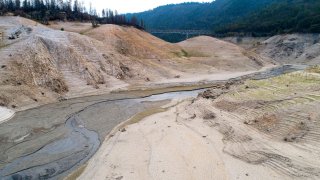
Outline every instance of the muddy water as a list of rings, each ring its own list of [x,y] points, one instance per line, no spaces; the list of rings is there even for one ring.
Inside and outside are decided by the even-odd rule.
[[[59,175],[68,170],[72,167],[79,163],[85,162],[87,160],[95,153],[99,146],[100,142],[98,138],[98,134],[93,131],[88,130],[81,125],[81,120],[77,116],[73,116],[67,120],[65,125],[68,130],[66,137],[53,142],[48,144],[37,151],[33,153],[23,157],[18,158],[3,168],[0,172],[4,176],[3,179],[45,179]]]
[[[55,104],[48,105],[18,113],[12,120],[0,125],[0,179],[61,179],[84,163],[96,152],[100,145],[100,141],[118,124],[128,119],[134,115],[149,108],[158,107],[168,102],[164,100],[177,99],[175,98],[183,99],[197,96],[202,90],[194,90],[192,91],[185,91],[165,93],[142,98],[137,98],[128,94],[116,94],[98,97],[88,97],[71,100]],[[263,79],[306,68],[301,66],[288,66],[279,67],[262,73],[258,73],[234,79],[235,80],[248,79]]]

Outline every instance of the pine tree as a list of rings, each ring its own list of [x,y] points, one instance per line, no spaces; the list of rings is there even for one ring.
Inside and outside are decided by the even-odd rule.
[[[20,0],[15,0],[15,9],[20,9],[21,5],[21,4]]]

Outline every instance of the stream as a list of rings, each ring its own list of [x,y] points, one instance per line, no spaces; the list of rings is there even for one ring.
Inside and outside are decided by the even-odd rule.
[[[100,145],[100,141],[98,133],[94,131],[86,129],[83,121],[78,114],[84,112],[82,110],[68,118],[65,124],[67,131],[64,135],[64,138],[59,139],[50,143],[39,149],[31,154],[18,158],[13,161],[0,170],[1,179],[8,180],[24,179],[28,180],[35,179],[60,179],[66,176],[71,169],[73,170],[77,165],[83,164],[91,158],[98,149]],[[188,91],[164,93],[143,98],[131,99],[126,99],[102,102],[92,105],[96,107],[99,106],[100,108],[108,103],[112,102],[114,104],[130,104],[137,105],[144,102],[150,102],[177,99],[184,99],[197,96],[202,90],[196,90],[192,91]]]

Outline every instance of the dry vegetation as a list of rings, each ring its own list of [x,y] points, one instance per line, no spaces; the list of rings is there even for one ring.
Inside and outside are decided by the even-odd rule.
[[[310,66],[312,67],[307,68],[307,72],[316,73],[318,73],[319,75],[320,71],[320,66],[318,65],[313,65],[315,66]]]

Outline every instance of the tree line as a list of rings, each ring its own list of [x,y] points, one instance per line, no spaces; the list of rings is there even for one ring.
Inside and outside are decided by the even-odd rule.
[[[140,29],[144,29],[144,25],[143,21],[138,21],[136,17],[132,17],[128,20],[125,15],[118,14],[117,11],[113,11],[108,9],[102,9],[101,15],[90,5],[87,9],[84,3],[77,0],[0,0],[0,16],[6,15],[10,13],[16,16],[20,16],[39,21],[44,24],[48,24],[49,21],[57,20],[68,21],[85,21],[83,22],[91,21],[94,27],[100,24],[112,24],[134,26]]]

